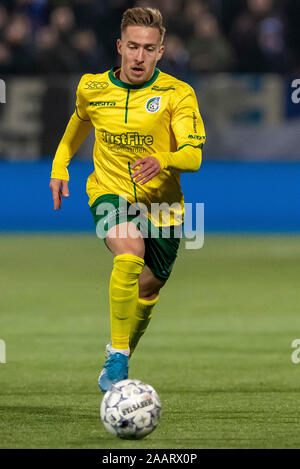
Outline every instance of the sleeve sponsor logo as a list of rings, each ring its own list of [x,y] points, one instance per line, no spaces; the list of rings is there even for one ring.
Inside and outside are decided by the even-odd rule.
[[[161,96],[157,97],[155,97],[151,98],[147,101],[145,106],[147,111],[151,113],[153,113],[157,112],[160,108],[160,104]]]
[[[203,140],[204,142],[205,138],[204,136],[194,135],[191,134],[187,137],[190,139],[197,140],[201,140],[199,141]]]
[[[194,111],[193,113],[193,126],[194,132],[196,135],[197,131],[197,117]]]

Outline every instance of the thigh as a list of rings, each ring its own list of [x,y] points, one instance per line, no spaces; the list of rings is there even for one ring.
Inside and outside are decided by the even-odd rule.
[[[112,251],[114,255],[119,255],[125,253],[133,254],[143,259],[145,250],[144,241],[141,233],[137,226],[132,220],[136,220],[136,216],[127,214],[129,205],[127,201],[118,195],[112,194],[106,194],[98,198],[91,207],[91,211],[95,222],[97,236],[104,241],[107,247]]]
[[[143,238],[139,230],[136,225],[132,222],[126,222],[114,226],[109,229],[106,236],[106,245],[115,256],[126,253],[128,254],[132,254],[141,258],[144,258],[145,251],[145,247]]]

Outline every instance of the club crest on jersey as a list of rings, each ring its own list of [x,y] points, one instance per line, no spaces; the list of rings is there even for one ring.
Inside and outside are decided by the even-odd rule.
[[[147,111],[151,113],[157,112],[159,110],[160,106],[160,104],[161,96],[157,97],[150,98],[146,103],[146,107],[145,105]]]

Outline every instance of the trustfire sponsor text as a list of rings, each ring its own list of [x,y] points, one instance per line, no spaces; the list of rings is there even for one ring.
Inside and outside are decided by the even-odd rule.
[[[150,146],[154,144],[154,139],[152,135],[143,135],[136,132],[129,132],[118,134],[113,134],[105,130],[101,130],[102,136],[105,143],[110,144],[123,145],[136,146],[140,146],[145,145]]]

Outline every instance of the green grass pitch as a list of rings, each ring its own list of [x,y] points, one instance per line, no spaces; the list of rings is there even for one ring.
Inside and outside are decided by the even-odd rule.
[[[183,241],[171,278],[161,293],[152,322],[130,363],[130,377],[141,379],[153,385],[160,395],[163,411],[159,427],[144,440],[136,441],[119,440],[107,433],[99,419],[99,407],[102,396],[97,386],[97,379],[104,360],[104,348],[109,338],[108,287],[112,258],[101,241],[91,235],[0,236],[0,338],[6,341],[7,364],[0,364],[0,448],[156,448],[300,448],[300,364],[291,363],[292,341],[300,336],[300,288],[300,239],[296,237],[208,236],[202,249],[196,251],[184,249]]]

